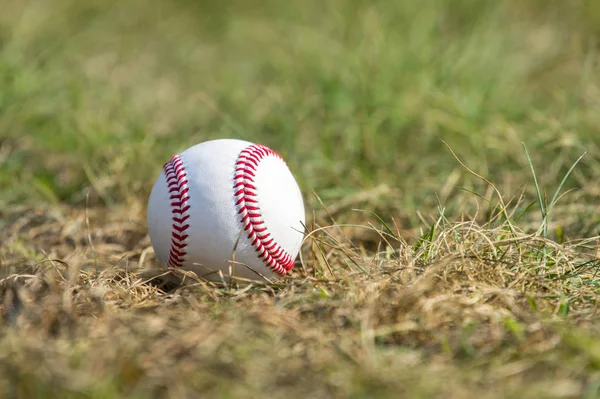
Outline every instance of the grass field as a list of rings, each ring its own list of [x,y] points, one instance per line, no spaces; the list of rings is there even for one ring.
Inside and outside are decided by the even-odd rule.
[[[600,5],[596,0],[506,0],[502,1],[382,0],[281,1],[1,0],[0,25],[0,397],[13,398],[196,398],[598,398],[600,394]],[[282,154],[304,191],[309,233],[292,277],[272,285],[222,286],[163,272],[147,237],[146,202],[155,179],[169,156],[203,140],[232,137],[263,143]]]

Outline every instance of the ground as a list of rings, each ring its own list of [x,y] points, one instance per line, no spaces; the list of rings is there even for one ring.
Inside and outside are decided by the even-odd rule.
[[[86,398],[298,397],[383,398],[594,398],[600,396],[600,322],[598,317],[600,250],[600,8],[594,0],[417,1],[365,0],[299,1],[146,1],[4,0],[0,22],[0,396]],[[201,141],[228,136],[265,144],[282,154],[298,181],[306,202],[308,235],[291,277],[269,284],[212,284],[182,273],[164,271],[156,260],[146,231],[147,198],[164,162],[173,154]]]

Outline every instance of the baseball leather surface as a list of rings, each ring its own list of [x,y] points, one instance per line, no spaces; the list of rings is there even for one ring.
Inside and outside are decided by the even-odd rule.
[[[181,268],[193,271],[199,276],[211,280],[220,280],[219,269],[227,279],[231,275],[254,280],[261,280],[260,275],[270,278],[283,276],[291,270],[302,243],[305,219],[304,206],[300,190],[291,172],[281,157],[265,146],[235,139],[220,139],[200,143],[174,156],[166,163],[153,188],[149,199],[147,220],[150,238],[157,257],[167,268]]]

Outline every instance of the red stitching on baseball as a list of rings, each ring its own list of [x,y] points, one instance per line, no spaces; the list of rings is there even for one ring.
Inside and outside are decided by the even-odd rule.
[[[257,199],[256,188],[254,181],[256,170],[261,160],[266,157],[273,156],[283,161],[280,155],[263,145],[250,145],[241,151],[237,159],[234,177],[234,184],[236,203],[243,228],[260,259],[271,269],[280,275],[284,275],[291,270],[294,264],[294,260],[291,255],[275,242],[265,226]]]
[[[187,176],[182,160],[178,155],[174,155],[168,162],[164,164],[163,169],[167,182],[168,187],[173,224],[172,223],[171,243],[167,265],[170,267],[181,267],[185,260],[188,234],[185,234],[190,225],[185,223],[190,216],[187,212],[190,208],[188,202],[190,198]]]

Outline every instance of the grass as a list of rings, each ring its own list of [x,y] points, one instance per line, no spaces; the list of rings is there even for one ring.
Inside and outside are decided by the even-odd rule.
[[[324,3],[297,1],[149,1],[4,0],[0,22],[0,396],[88,398],[125,397],[299,397],[594,398],[600,396],[600,324],[598,314],[600,131],[599,9],[594,1],[390,1],[334,0]],[[278,284],[223,287],[161,270],[152,252],[145,223],[146,202],[154,181],[167,157],[195,143],[217,137],[235,137],[266,144],[282,154],[297,177],[306,201],[309,233],[292,277]]]

